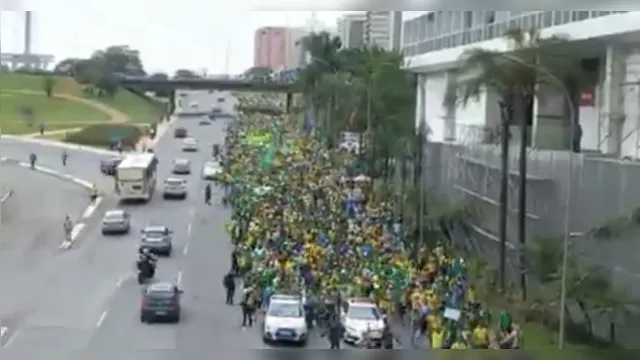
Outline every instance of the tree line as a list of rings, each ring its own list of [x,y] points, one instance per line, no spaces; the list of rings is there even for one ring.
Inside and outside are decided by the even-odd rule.
[[[609,341],[615,342],[615,325],[637,302],[626,288],[613,285],[606,275],[607,270],[578,262],[571,253],[562,261],[562,239],[535,238],[526,232],[526,208],[527,150],[531,143],[533,101],[539,97],[541,89],[555,89],[566,95],[567,107],[576,106],[580,88],[595,85],[593,69],[573,51],[566,38],[542,37],[536,29],[511,29],[505,33],[505,40],[513,45],[512,51],[506,53],[475,48],[464,53],[453,72],[441,105],[445,108],[463,107],[487,92],[496,93],[500,116],[496,129],[487,129],[486,141],[501,146],[502,176],[499,204],[500,228],[499,234],[500,262],[494,271],[484,267],[478,274],[487,279],[485,294],[513,301],[516,307],[544,313],[542,321],[563,333],[565,328],[573,324],[586,323],[586,331],[592,336],[594,329],[592,317],[596,313],[610,318]],[[417,76],[404,71],[404,60],[401,54],[376,47],[344,48],[338,38],[326,33],[315,33],[303,38],[302,45],[309,54],[310,63],[301,71],[301,84],[304,88],[307,106],[315,119],[316,133],[324,138],[328,146],[338,146],[342,131],[353,131],[361,135],[359,154],[366,170],[376,177],[376,194],[396,203],[397,218],[402,222],[407,249],[417,255],[423,246],[432,246],[441,241],[449,242],[454,227],[465,229],[471,221],[481,223],[480,215],[469,203],[455,203],[436,197],[428,191],[424,176],[425,147],[430,133],[427,124],[416,121]],[[504,228],[508,214],[509,153],[512,126],[520,127],[518,149],[520,162],[518,168],[520,192],[517,201],[518,239],[508,239]],[[570,151],[579,151],[580,135],[577,113],[573,118],[560,119],[564,148]],[[508,241],[519,243],[519,268],[515,285],[507,284],[506,249]],[[564,323],[558,324],[558,313],[549,315],[548,310],[556,308],[562,302],[560,311],[566,314]],[[582,319],[567,309],[574,304],[581,310]]]

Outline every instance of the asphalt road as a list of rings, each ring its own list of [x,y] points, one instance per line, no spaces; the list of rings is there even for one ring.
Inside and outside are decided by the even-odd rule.
[[[205,205],[203,199],[205,182],[200,179],[201,165],[210,158],[212,143],[222,143],[227,120],[219,120],[208,126],[198,125],[198,118],[185,118],[177,120],[154,148],[159,158],[159,183],[170,175],[172,159],[184,157],[192,161],[192,174],[187,176],[190,195],[185,201],[167,201],[156,195],[148,204],[125,206],[132,215],[132,233],[121,237],[103,237],[100,233],[98,218],[88,223],[83,234],[71,250],[57,255],[51,260],[57,266],[37,281],[43,288],[25,286],[24,292],[28,298],[35,298],[40,305],[26,308],[34,311],[20,317],[19,325],[0,350],[2,359],[30,359],[45,355],[49,360],[94,359],[153,360],[211,358],[218,349],[272,349],[262,342],[259,326],[242,331],[240,308],[224,305],[224,292],[220,281],[228,269],[231,247],[224,226],[229,216],[228,211],[219,205],[222,191],[214,191],[214,206]],[[182,320],[179,324],[142,324],[139,319],[141,288],[135,281],[134,263],[140,228],[148,224],[168,225],[174,232],[174,255],[159,260],[156,278],[178,282],[184,291]],[[98,173],[98,161],[105,156],[95,154],[70,152],[71,156],[67,171],[83,179],[109,184],[109,180]],[[181,141],[173,138],[173,127],[183,126],[200,142],[200,151],[196,153],[181,153]],[[61,168],[59,153],[42,151],[39,155],[41,165]],[[327,349],[328,343],[313,334],[306,349]],[[27,150],[16,145],[5,154],[10,157],[16,152],[28,153],[40,145],[29,144]],[[114,198],[106,196],[98,215],[117,204]],[[276,355],[280,352],[269,352],[265,356]],[[314,353],[304,353],[309,356],[322,356]]]
[[[214,190],[214,206],[203,204],[204,183],[200,178],[201,165],[210,158],[212,143],[222,143],[227,120],[219,120],[208,126],[198,125],[198,118],[178,119],[155,147],[160,160],[159,178],[162,182],[169,175],[172,160],[179,157],[191,158],[193,174],[187,177],[190,195],[186,201],[166,201],[156,195],[149,204],[124,206],[132,213],[133,231],[127,236],[105,238],[100,233],[98,218],[88,224],[73,249],[56,255],[51,261],[57,266],[37,281],[45,287],[26,287],[24,291],[44,305],[31,307],[15,320],[15,329],[0,351],[4,359],[22,359],[45,355],[50,359],[144,359],[148,357],[156,360],[215,355],[215,349],[257,349],[270,348],[262,343],[259,328],[241,330],[239,308],[225,306],[221,279],[229,267],[230,244],[224,228],[229,212],[219,204],[222,193]],[[136,283],[133,269],[139,229],[148,224],[164,224],[174,229],[174,253],[171,258],[161,259],[158,266],[157,279],[177,281],[184,291],[182,321],[178,324],[142,324],[139,320],[140,286]],[[65,170],[75,176],[109,186],[111,180],[98,173],[98,162],[104,155],[70,151],[69,164]],[[50,151],[38,144],[19,145],[2,143],[3,153],[10,157],[37,151],[40,165],[61,169],[59,150]],[[201,144],[199,153],[181,153],[181,141],[171,137],[175,126],[184,126]],[[312,337],[307,349],[327,349],[326,341]],[[107,195],[98,213],[116,206],[115,199]],[[160,352],[138,350],[169,350]]]
[[[52,302],[45,295],[56,292],[61,280],[57,277],[70,263],[60,253],[58,247],[64,236],[62,224],[66,214],[75,219],[81,216],[89,201],[83,189],[69,182],[15,165],[2,164],[0,169],[3,185],[14,190],[14,194],[2,205],[0,237],[0,319],[2,327],[7,327],[9,332],[4,335],[12,335],[16,329],[34,323],[51,314],[49,306]],[[3,336],[0,343],[7,337]]]

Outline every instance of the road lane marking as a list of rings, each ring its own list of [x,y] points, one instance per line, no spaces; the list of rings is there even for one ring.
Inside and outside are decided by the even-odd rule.
[[[128,273],[126,274],[124,274],[120,275],[116,283],[116,288],[118,288],[122,285],[125,280],[126,279],[128,278],[130,274]]]
[[[180,285],[182,280],[182,271],[179,271],[178,273],[176,283],[177,281],[177,285]]]
[[[100,327],[104,321],[107,315],[107,311],[105,310],[101,315],[96,324],[96,327]]]
[[[97,199],[88,206],[82,215],[82,218],[89,218],[95,211],[100,204],[102,200],[102,197],[98,197]]]
[[[64,240],[59,246],[59,249],[61,249],[65,250],[70,248],[77,238],[82,230],[84,229],[85,225],[84,223],[76,223],[71,232],[70,237],[71,241]]]
[[[188,251],[189,244],[187,243],[186,243],[183,249],[183,255],[187,255]]]
[[[0,327],[0,339],[7,333],[8,329],[7,327]]]
[[[75,240],[79,235],[85,226],[85,224],[83,223],[77,223],[73,228],[71,232],[71,242],[74,242]]]
[[[2,347],[5,348],[7,348],[13,343],[20,333],[19,329],[18,331],[14,331],[13,334],[9,335],[9,337],[6,342]]]
[[[187,236],[190,236],[191,234],[192,229],[192,225],[190,222],[187,227]]]

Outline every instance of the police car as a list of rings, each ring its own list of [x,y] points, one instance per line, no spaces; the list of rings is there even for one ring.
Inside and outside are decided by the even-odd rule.
[[[345,331],[344,336],[344,342],[355,345],[362,342],[364,335],[368,334],[369,338],[376,339],[381,338],[384,327],[384,322],[382,313],[377,306],[375,302],[367,298],[350,298],[342,302],[340,318]]]
[[[274,294],[271,298],[265,314],[263,326],[263,341],[267,343],[272,342],[286,342],[297,343],[305,347],[308,337],[308,329],[306,324],[302,298],[300,296],[290,295]]]

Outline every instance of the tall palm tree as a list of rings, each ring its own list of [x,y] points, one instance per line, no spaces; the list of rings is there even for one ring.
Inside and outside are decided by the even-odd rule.
[[[523,295],[526,299],[525,245],[526,241],[526,199],[527,147],[532,119],[533,103],[540,86],[566,89],[564,82],[570,79],[579,79],[579,59],[570,54],[567,39],[556,37],[542,38],[536,29],[525,31],[519,28],[509,30],[505,35],[506,39],[512,46],[512,50],[506,53],[481,49],[473,49],[464,54],[461,60],[466,79],[454,85],[456,92],[455,101],[464,104],[485,92],[492,92],[500,95],[499,104],[501,111],[501,167],[499,228],[500,248],[500,285],[502,290],[506,290],[506,256],[508,200],[508,158],[510,125],[520,125],[519,164],[518,238],[520,248],[520,284]],[[446,105],[451,105],[451,98]]]

